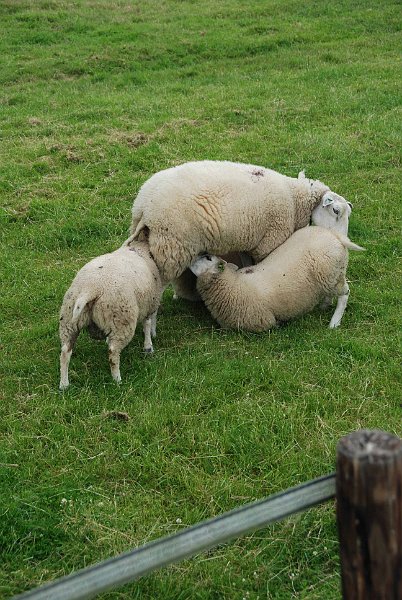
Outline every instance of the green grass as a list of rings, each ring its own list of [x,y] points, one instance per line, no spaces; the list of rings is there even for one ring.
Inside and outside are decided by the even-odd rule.
[[[400,334],[398,255],[400,248],[400,124],[398,3],[392,0],[235,2],[149,1],[3,0],[0,7],[0,136],[0,278],[0,378],[0,596],[4,598],[183,527],[333,470],[336,444],[341,435],[365,426],[401,433]],[[154,358],[144,359],[140,332],[122,355],[122,386],[112,384],[104,345],[81,336],[71,363],[71,390],[58,394],[58,309],[74,274],[88,259],[117,247],[127,235],[132,202],[142,182],[154,172],[185,161],[204,158],[233,160],[265,165],[293,176],[302,168],[354,203],[349,236],[368,251],[350,256],[351,299],[340,330],[327,329],[331,313],[317,311],[277,331],[260,335],[219,331],[203,307],[175,301],[167,290],[160,315]],[[332,502],[104,595],[111,599],[276,599],[334,600],[340,597],[337,538]],[[130,421],[113,421],[104,416],[108,410],[127,411]]]

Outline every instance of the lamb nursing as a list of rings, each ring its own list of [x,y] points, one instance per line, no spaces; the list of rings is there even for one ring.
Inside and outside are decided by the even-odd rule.
[[[337,306],[330,323],[331,328],[339,326],[348,300],[349,287],[346,281],[346,272],[348,261],[348,249],[363,250],[336,229],[346,230],[351,206],[345,207],[340,219],[341,205],[334,206],[324,198],[322,205],[315,210],[317,218],[332,226],[332,229],[316,226],[306,227],[297,231],[284,243],[257,265],[240,269],[214,256],[201,256],[193,262],[191,269],[198,278],[197,289],[212,315],[222,326],[258,332],[273,328],[279,322],[288,320],[310,311],[321,301],[328,303],[336,296]],[[329,207],[332,211],[332,216],[328,211]]]

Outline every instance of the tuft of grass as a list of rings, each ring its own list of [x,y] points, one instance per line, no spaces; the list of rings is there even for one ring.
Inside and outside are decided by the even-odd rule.
[[[2,1],[0,9],[0,105],[0,234],[1,319],[0,408],[0,597],[6,597],[219,513],[333,470],[337,439],[363,426],[401,433],[399,356],[401,327],[397,284],[400,249],[400,98],[398,62],[400,43],[397,3],[368,1],[299,3],[292,0],[202,2],[177,1],[79,0]],[[331,312],[314,312],[277,331],[260,335],[218,330],[204,307],[174,300],[167,289],[159,318],[155,357],[144,359],[140,334],[122,354],[122,386],[112,383],[104,345],[81,335],[71,362],[71,390],[58,394],[58,309],[74,273],[91,258],[116,248],[128,234],[131,205],[141,184],[154,172],[185,161],[209,158],[235,160],[264,165],[293,176],[303,167],[309,176],[321,179],[355,204],[349,236],[368,250],[350,257],[351,299],[340,330],[327,330]],[[330,503],[157,573],[108,594],[104,598],[229,599],[336,599],[340,596],[337,539],[333,507]],[[106,418],[119,412],[128,418]]]

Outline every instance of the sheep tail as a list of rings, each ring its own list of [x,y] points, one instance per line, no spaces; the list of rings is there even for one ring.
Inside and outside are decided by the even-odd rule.
[[[90,301],[94,300],[94,294],[87,293],[83,293],[78,297],[76,301],[73,309],[72,324],[77,325],[78,320],[82,313],[84,309]]]
[[[365,251],[365,248],[358,245],[354,243],[347,237],[337,232],[333,231],[332,231],[336,236],[345,248],[346,248],[357,251]]]

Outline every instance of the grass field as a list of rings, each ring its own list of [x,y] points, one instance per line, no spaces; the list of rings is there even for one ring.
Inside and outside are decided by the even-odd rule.
[[[0,594],[3,598],[214,515],[333,470],[336,443],[341,435],[364,426],[401,433],[400,330],[400,293],[398,267],[401,204],[400,189],[400,7],[395,0],[372,0],[299,2],[295,0],[205,1],[3,0],[0,4],[0,191],[0,330],[0,554]],[[354,203],[349,236],[368,250],[350,257],[351,298],[340,330],[327,329],[331,313],[317,311],[277,331],[259,335],[220,331],[202,306],[172,300],[172,291],[165,292],[153,358],[144,359],[140,333],[122,354],[122,386],[111,382],[105,346],[81,335],[71,362],[71,390],[58,393],[58,313],[61,300],[74,274],[88,259],[116,248],[127,236],[132,202],[142,182],[154,172],[185,161],[205,158],[234,160],[264,165],[294,176],[302,168]],[[109,599],[276,599],[334,600],[340,597],[337,539],[332,502],[105,595]],[[113,421],[104,415],[115,410],[128,412],[129,421]]]

